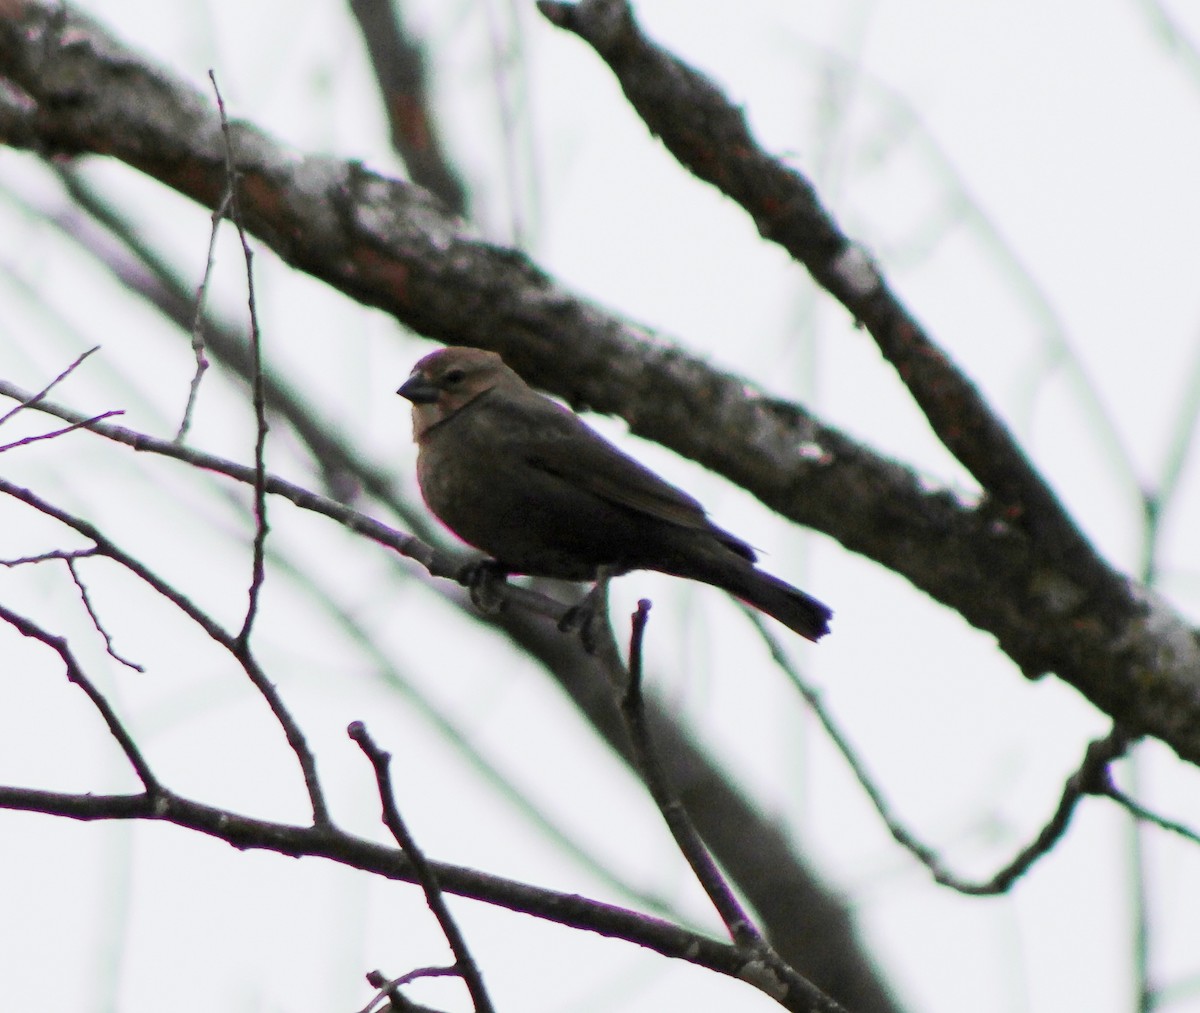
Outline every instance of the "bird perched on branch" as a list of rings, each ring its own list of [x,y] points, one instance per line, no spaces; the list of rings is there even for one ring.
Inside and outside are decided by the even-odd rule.
[[[468,347],[447,347],[422,358],[397,393],[411,400],[420,489],[431,511],[460,538],[495,558],[495,571],[580,581],[599,580],[642,568],[716,585],[774,618],[813,642],[827,633],[831,610],[814,598],[754,566],[756,555],[749,545],[710,522],[698,501],[665,481],[611,444],[565,407],[531,389],[496,353]]]

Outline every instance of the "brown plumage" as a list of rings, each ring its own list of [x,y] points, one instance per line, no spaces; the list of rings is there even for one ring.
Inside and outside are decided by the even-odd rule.
[[[827,632],[831,611],[815,598],[754,567],[755,553],[749,545],[710,522],[700,504],[609,443],[566,408],[534,391],[494,353],[467,347],[447,347],[421,359],[398,392],[413,403],[414,437],[418,445],[418,480],[430,510],[463,540],[494,557],[502,571],[571,580],[596,580],[602,570],[610,576],[644,568],[696,580],[724,589],[814,642]]]

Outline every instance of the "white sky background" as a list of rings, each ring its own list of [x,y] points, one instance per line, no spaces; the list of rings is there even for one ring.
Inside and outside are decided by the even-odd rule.
[[[1178,431],[1200,338],[1200,64],[1158,31],[1152,3],[712,2],[650,0],[635,5],[648,33],[713,77],[744,108],[763,143],[811,175],[845,228],[869,247],[911,308],[1001,410],[1089,534],[1119,567],[1141,566],[1140,485],[1154,488]],[[480,230],[500,243],[516,237],[560,282],[785,397],[797,398],[867,442],[970,494],[970,482],[939,447],[871,341],[730,203],[686,175],[644,129],[591,49],[542,21],[530,5],[425,3],[404,6],[429,41],[448,144],[470,177]],[[256,648],[315,747],[337,820],[383,841],[369,768],[343,730],[360,717],[393,755],[400,806],[430,856],[593,896],[624,899],[543,839],[386,685],[377,660],[321,609],[314,585],[365,626],[374,648],[457,720],[494,766],[635,887],[665,898],[699,924],[718,929],[644,795],[538,675],[404,578],[385,552],[282,505],[272,506],[272,544],[305,578],[272,575]],[[1066,840],[1004,899],[964,899],[938,887],[892,840],[736,611],[718,592],[639,574],[618,582],[614,615],[651,596],[653,679],[855,905],[872,950],[912,1011],[1117,1011],[1131,1008],[1128,827],[1111,804],[1085,801]],[[446,958],[419,891],[320,863],[247,853],[169,827],[74,824],[33,815],[0,814],[0,1008],[347,1011],[366,1002],[365,970],[399,972]],[[989,876],[1039,829],[1103,718],[1053,678],[1031,684],[980,634],[891,575],[775,518],[744,494],[659,448],[636,443],[637,455],[703,498],[717,520],[765,550],[767,566],[835,607],[835,633],[818,648],[792,646],[905,821],[961,871]],[[250,686],[173,614],[98,561],[83,570],[119,648],[148,669],[140,676],[107,658],[62,567],[0,573],[0,599],[70,636],[173,790],[250,814],[302,821],[305,810],[292,757]],[[0,151],[0,375],[35,390],[90,345],[104,346],[55,396],[82,410],[126,409],[125,425],[163,435],[174,433],[192,372],[191,352],[173,329],[131,301],[44,218],[65,205],[52,176],[31,157]],[[231,111],[307,152],[325,151],[397,172],[358,33],[341,4],[97,2],[88,7],[116,34],[202,86],[214,67]],[[249,573],[244,492],[79,434],[4,455],[5,475],[90,518],[236,629]],[[255,261],[261,324],[270,356],[370,456],[412,485],[407,409],[391,392],[429,345],[261,252]],[[455,905],[500,1010],[555,1011],[776,1008],[752,989],[641,951],[466,902]],[[0,630],[0,783],[99,793],[135,787],[97,717],[45,650]],[[1150,831],[1146,859],[1156,983],[1193,982],[1164,1010],[1200,1010],[1200,850]],[[195,284],[203,271],[209,216],[121,166],[89,160],[87,175],[161,242]],[[1185,615],[1200,619],[1196,474],[1188,470],[1164,520],[1160,588]],[[214,370],[204,382],[193,443],[249,462],[253,435],[246,400]],[[1198,827],[1197,773],[1153,744],[1139,753],[1146,801]],[[0,503],[0,558],[63,545],[59,532],[13,504]],[[243,318],[241,257],[223,242],[213,302],[229,320]],[[269,449],[272,469],[305,482],[307,462],[281,431]],[[457,986],[433,985],[413,998],[466,1009]],[[1177,3],[1174,15],[1200,46],[1198,9]],[[503,129],[500,80],[517,127]]]

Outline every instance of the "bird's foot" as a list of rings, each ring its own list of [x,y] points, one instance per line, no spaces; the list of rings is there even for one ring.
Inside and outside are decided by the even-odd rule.
[[[567,610],[557,624],[559,630],[564,633],[578,634],[581,643],[587,653],[595,655],[600,629],[600,615],[591,591],[582,601]]]
[[[608,585],[611,575],[606,568],[601,568],[595,584],[580,602],[566,611],[558,623],[559,630],[566,633],[578,633],[583,648],[590,654],[595,654],[600,640],[606,631]]]
[[[508,571],[494,559],[482,559],[466,564],[458,573],[458,582],[467,588],[472,602],[481,612],[491,615],[501,612],[506,605],[501,588],[506,582]]]

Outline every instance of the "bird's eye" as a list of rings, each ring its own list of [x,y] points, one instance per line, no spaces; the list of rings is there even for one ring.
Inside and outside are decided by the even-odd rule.
[[[461,382],[465,377],[465,372],[461,369],[453,369],[445,374],[444,379],[444,383],[448,385],[455,385]]]

